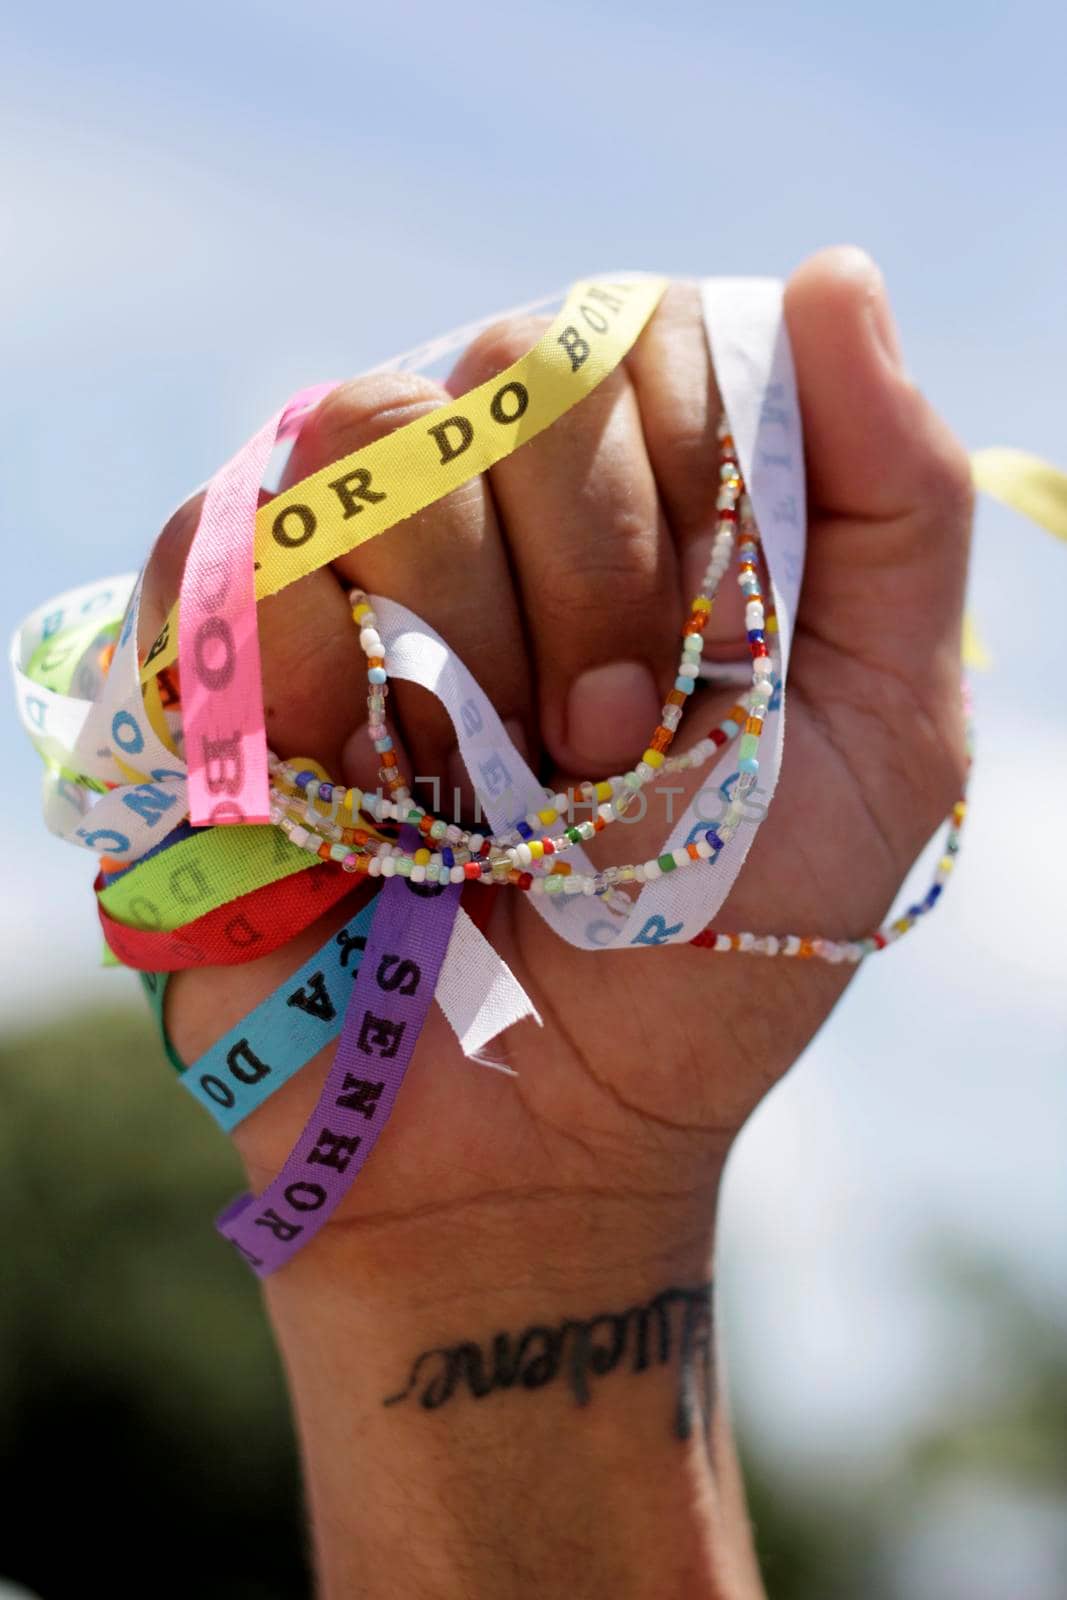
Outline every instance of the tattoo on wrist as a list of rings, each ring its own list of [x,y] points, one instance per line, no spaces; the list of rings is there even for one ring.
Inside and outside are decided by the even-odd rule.
[[[667,1287],[648,1302],[616,1312],[599,1312],[583,1321],[567,1319],[556,1324],[531,1324],[516,1334],[500,1331],[481,1342],[467,1341],[426,1349],[414,1360],[406,1387],[383,1401],[389,1407],[415,1396],[422,1409],[437,1410],[463,1390],[480,1401],[499,1390],[539,1390],[558,1380],[566,1382],[578,1406],[589,1404],[594,1392],[593,1378],[624,1370],[637,1374],[674,1363],[677,1368],[677,1393],[672,1427],[679,1440],[689,1439],[698,1415],[706,1437],[711,1418],[713,1356],[711,1283],[695,1287]]]

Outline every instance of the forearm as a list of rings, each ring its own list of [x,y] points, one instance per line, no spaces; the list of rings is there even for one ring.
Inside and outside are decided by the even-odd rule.
[[[755,1600],[760,1590],[715,1364],[707,1216],[667,1234],[634,1218],[633,1203],[592,1194],[480,1202],[451,1214],[341,1228],[268,1284],[268,1303],[288,1370],[304,1458],[321,1596],[376,1600],[517,1600],[614,1596],[623,1600]],[[656,1236],[679,1240],[668,1253],[646,1246]]]

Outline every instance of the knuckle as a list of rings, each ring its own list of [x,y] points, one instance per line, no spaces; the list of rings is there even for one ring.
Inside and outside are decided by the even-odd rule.
[[[946,427],[939,431],[928,457],[922,486],[924,510],[926,519],[962,537],[969,531],[973,517],[975,494],[968,454],[962,445]]]
[[[661,446],[663,466],[656,462],[666,481],[663,487],[673,500],[684,507],[691,520],[703,522],[714,508],[716,493],[719,487],[719,457],[716,435],[717,418],[709,404],[702,412],[687,412],[684,420],[679,420]]]
[[[304,432],[311,434],[315,453],[328,460],[359,444],[369,443],[448,401],[448,393],[441,385],[417,373],[384,373],[371,375],[342,384],[324,399],[306,425]]]
[[[635,509],[620,505],[608,521],[601,520],[594,533],[569,553],[553,598],[564,622],[572,624],[595,622],[600,633],[606,628],[621,634],[636,619],[647,627],[649,616],[670,615],[669,606],[655,604],[664,587],[656,531]]]
[[[497,374],[517,361],[533,347],[550,324],[549,317],[522,314],[503,319],[487,328],[474,338],[463,354],[457,368],[466,387],[472,387]]]

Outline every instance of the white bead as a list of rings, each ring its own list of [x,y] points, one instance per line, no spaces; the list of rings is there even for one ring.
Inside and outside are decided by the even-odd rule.
[[[688,867],[692,860],[686,849],[682,848],[673,850],[673,857],[677,868]]]
[[[662,875],[662,871],[657,860],[651,859],[644,863],[645,879],[650,882],[658,880]]]
[[[774,667],[769,657],[758,657],[753,664],[753,675],[756,680],[772,678],[774,671]]]
[[[381,872],[382,878],[390,878],[395,875],[396,869],[396,862],[394,858],[390,856],[382,859]]]
[[[714,950],[720,953],[724,953],[732,949],[732,941],[729,935],[722,934],[718,934],[715,939]]]
[[[412,866],[410,875],[411,881],[421,883],[426,881],[426,866],[418,863]]]
[[[380,860],[377,856],[372,856],[368,864],[368,872],[370,876],[377,877],[381,875],[382,871],[382,864]]]
[[[564,894],[576,894],[582,892],[582,877],[576,874],[571,874],[564,879]]]
[[[531,886],[530,891],[535,894],[543,894],[545,891],[544,879],[539,876],[534,876]]]
[[[768,956],[775,956],[779,953],[780,943],[777,937],[769,935],[762,940],[763,952]]]
[[[706,839],[702,839],[697,842],[697,854],[702,860],[706,860],[710,859],[713,853],[712,846],[708,843]]]
[[[359,637],[361,647],[367,655],[383,655],[384,651],[380,637],[376,630],[370,627],[364,626]]]
[[[786,936],[784,941],[783,952],[784,956],[794,957],[798,954],[801,946],[801,941],[799,937],[793,934]]]
[[[610,802],[606,802],[598,805],[597,810],[598,816],[607,823],[613,821],[615,816],[614,805]]]
[[[310,837],[309,830],[299,825],[294,824],[290,831],[290,838],[292,843],[302,848],[306,845]]]
[[[638,863],[633,866],[633,881],[642,882],[646,882],[646,873],[644,864]]]
[[[516,864],[523,866],[529,865],[532,860],[532,853],[526,843],[522,843],[516,848],[512,854]]]
[[[747,952],[753,949],[755,942],[755,936],[750,932],[743,932],[738,936],[740,949]]]
[[[595,892],[596,886],[594,878],[590,875],[584,875],[581,880],[582,893],[587,896],[592,896]]]

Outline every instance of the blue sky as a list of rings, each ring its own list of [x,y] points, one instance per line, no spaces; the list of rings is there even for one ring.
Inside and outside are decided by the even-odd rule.
[[[884,266],[911,369],[968,444],[1022,444],[1067,465],[1064,170],[1063,7],[900,3],[883,15],[855,4],[757,5],[450,7],[191,0],[179,7],[41,4],[9,11],[0,40],[0,333],[4,628],[59,587],[137,564],[162,517],[300,383],[351,374],[442,329],[602,268],[781,273],[825,242],[862,242]],[[880,1374],[882,1433],[894,1427],[895,1396],[929,1399],[943,1380],[935,1341],[901,1263],[933,1227],[985,1240],[1054,1291],[1063,1269],[1065,1058],[1062,910],[1067,874],[1060,829],[1067,732],[1053,651],[1067,594],[1067,552],[1005,511],[983,505],[977,534],[972,603],[996,664],[978,685],[979,757],[973,824],[960,871],[934,922],[865,973],[804,1063],[747,1133],[731,1182],[726,1245],[769,1413],[855,1452],[873,1370]],[[36,824],[36,764],[10,715],[0,722],[9,903],[37,911],[7,942],[1,995],[6,1019],[52,1004],[61,989],[112,994],[125,978],[97,972],[86,861]]]

